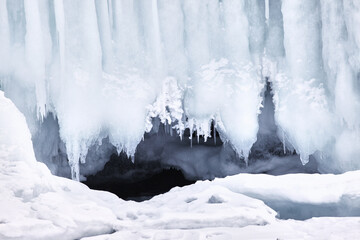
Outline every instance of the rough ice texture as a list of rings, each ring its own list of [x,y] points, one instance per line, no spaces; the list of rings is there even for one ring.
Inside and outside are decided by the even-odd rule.
[[[360,60],[360,2],[356,0],[335,0],[331,1],[309,0],[273,0],[173,1],[156,0],[148,1],[117,0],[107,1],[56,0],[52,1],[26,0],[0,0],[0,86],[25,115],[34,139],[45,142],[40,149],[35,149],[39,159],[49,165],[56,174],[65,151],[69,161],[73,179],[80,180],[79,163],[91,162],[88,169],[84,163],[81,170],[86,174],[101,169],[113,148],[133,156],[145,132],[152,128],[152,118],[159,115],[161,122],[169,124],[181,137],[185,128],[206,138],[210,137],[210,125],[213,120],[224,142],[228,142],[246,160],[259,128],[257,115],[261,109],[262,93],[266,76],[272,84],[276,109],[275,118],[280,139],[292,145],[300,155],[304,164],[308,161],[309,155],[314,154],[322,171],[340,172],[360,168],[358,157],[360,153]],[[93,151],[103,139],[108,142],[98,151]],[[47,119],[50,113],[57,119],[59,126]]]

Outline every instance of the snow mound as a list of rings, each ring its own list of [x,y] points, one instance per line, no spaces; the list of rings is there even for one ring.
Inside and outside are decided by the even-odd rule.
[[[109,209],[104,207],[104,199],[117,198],[111,194],[102,193],[101,199],[97,192],[89,190],[85,185],[66,179],[53,176],[44,164],[36,161],[32,147],[31,136],[24,117],[16,108],[10,100],[4,97],[4,93],[0,91],[0,196],[0,239],[47,239],[51,238],[62,239],[74,239],[85,236],[108,233],[113,231],[113,223],[117,218]]]
[[[160,227],[166,229],[195,229],[211,227],[243,227],[249,225],[265,225],[270,223],[275,220],[276,212],[269,208],[261,201],[256,200],[243,195],[232,192],[225,187],[217,186],[217,185],[205,187],[201,184],[196,184],[188,188],[175,188],[163,196],[157,196],[143,204],[145,205],[156,206],[157,209],[164,214],[159,220],[151,222],[151,227],[156,228]]]

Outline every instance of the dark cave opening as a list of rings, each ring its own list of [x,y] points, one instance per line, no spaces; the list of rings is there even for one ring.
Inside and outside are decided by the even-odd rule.
[[[263,94],[263,108],[258,117],[259,129],[257,136],[257,140],[253,145],[250,153],[248,166],[244,163],[244,158],[238,156],[228,143],[223,143],[213,123],[211,127],[211,137],[206,141],[201,135],[198,139],[195,131],[190,138],[189,128],[184,132],[182,140],[176,134],[172,134],[171,126],[164,125],[158,122],[158,131],[144,134],[144,140],[138,145],[134,163],[125,153],[113,154],[105,165],[103,170],[87,177],[83,183],[93,189],[109,191],[126,200],[144,201],[156,195],[164,193],[177,186],[181,187],[192,184],[197,180],[211,180],[217,177],[224,177],[242,172],[247,173],[262,173],[274,175],[279,175],[289,173],[317,173],[317,165],[315,159],[311,158],[309,163],[303,167],[297,154],[290,146],[284,148],[283,143],[278,136],[278,129],[275,123],[273,96],[270,82],[266,80],[266,84]],[[214,156],[218,156],[215,160],[210,161]],[[223,170],[230,167],[235,170]],[[217,161],[223,162],[218,165]]]
[[[104,169],[93,175],[87,176],[83,183],[92,189],[108,191],[113,193],[124,200],[145,201],[155,196],[167,192],[174,187],[181,187],[195,183],[199,179],[186,176],[180,166],[175,166],[161,161],[161,156],[166,144],[174,144],[179,148],[190,149],[195,149],[199,146],[203,146],[207,148],[216,149],[221,148],[223,143],[212,122],[211,127],[211,134],[212,138],[205,140],[203,136],[199,136],[198,141],[196,131],[192,133],[192,139],[191,141],[189,128],[184,131],[182,140],[175,134],[170,134],[169,126],[159,124],[159,130],[155,133],[148,133],[144,134],[144,140],[138,146],[134,163],[123,151],[119,155],[116,153],[112,154],[109,161],[105,164]],[[153,157],[147,152],[155,152]]]
[[[192,184],[201,179],[187,176],[181,168],[181,166],[172,165],[161,160],[162,153],[167,144],[172,145],[176,145],[178,149],[186,149],[190,151],[199,147],[203,147],[211,149],[217,149],[222,148],[223,143],[219,135],[212,122],[211,127],[211,133],[213,137],[206,141],[202,135],[197,141],[196,132],[193,132],[191,141],[189,128],[185,130],[181,141],[179,136],[170,134],[168,126],[160,124],[159,129],[156,133],[148,133],[144,134],[144,140],[138,146],[134,161],[123,152],[118,155],[117,153],[112,154],[109,161],[105,164],[104,169],[93,175],[86,176],[86,180],[82,182],[92,189],[108,191],[113,193],[125,200],[143,201],[152,198],[152,197],[166,192],[175,187],[180,187]],[[150,152],[155,152],[154,156],[150,156]],[[216,141],[213,135],[216,134]]]
[[[113,193],[125,200],[142,201],[147,200],[157,195],[168,192],[171,189],[176,186],[181,187],[195,183],[195,181],[186,179],[181,170],[174,168],[160,168],[156,165],[156,171],[148,170],[146,166],[141,166],[141,164],[133,164],[129,158],[119,160],[119,156],[115,154],[111,156],[111,160],[105,166],[104,170],[92,176],[88,176],[86,181],[82,182],[92,189],[108,191]],[[128,164],[133,170],[122,176],[115,177],[117,176],[106,177],[106,172],[108,169],[113,167],[114,162],[120,162]]]

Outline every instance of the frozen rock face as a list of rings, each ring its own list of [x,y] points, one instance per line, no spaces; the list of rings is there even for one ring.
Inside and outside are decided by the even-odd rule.
[[[309,155],[314,154],[322,171],[340,172],[360,168],[358,157],[360,153],[360,60],[360,3],[356,0],[270,0],[242,0],[166,1],[162,0],[142,1],[120,0],[103,1],[59,0],[0,0],[0,86],[25,115],[35,141],[44,141],[37,150],[39,160],[46,162],[55,173],[67,155],[73,180],[80,180],[79,163],[83,163],[82,171],[89,173],[101,169],[112,152],[116,150],[134,156],[137,146],[144,134],[154,128],[152,119],[157,117],[181,138],[186,128],[205,139],[212,137],[210,129],[213,121],[223,141],[228,143],[246,161],[259,129],[258,118],[261,107],[265,78],[271,82],[274,95],[275,109],[275,122],[284,145],[292,145],[300,155],[304,164],[308,161]],[[59,122],[49,120],[49,113]],[[88,170],[85,162],[91,163]],[[106,143],[99,147],[104,138]]]

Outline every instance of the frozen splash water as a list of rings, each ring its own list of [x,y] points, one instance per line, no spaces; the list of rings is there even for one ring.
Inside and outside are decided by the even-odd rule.
[[[182,135],[185,128],[207,138],[211,138],[210,127],[213,120],[223,140],[230,143],[240,156],[247,158],[252,145],[256,140],[265,76],[272,84],[276,109],[275,119],[279,129],[279,137],[285,142],[291,143],[300,154],[303,164],[307,162],[310,154],[315,154],[324,171],[345,171],[359,168],[360,140],[360,32],[357,27],[360,23],[360,3],[356,0],[337,0],[331,1],[315,0],[241,0],[167,1],[163,0],[141,1],[124,0],[92,1],[70,0],[0,0],[0,77],[1,87],[25,115],[33,135],[40,131],[43,119],[51,112],[58,119],[60,137],[65,143],[73,178],[79,180],[79,161],[85,162],[89,149],[106,137],[118,152],[124,151],[130,156],[134,156],[138,143],[142,140],[144,132],[152,129],[152,118],[159,116],[161,122],[171,126],[169,131]],[[55,153],[59,148],[58,137],[50,137],[47,147],[51,147]]]

